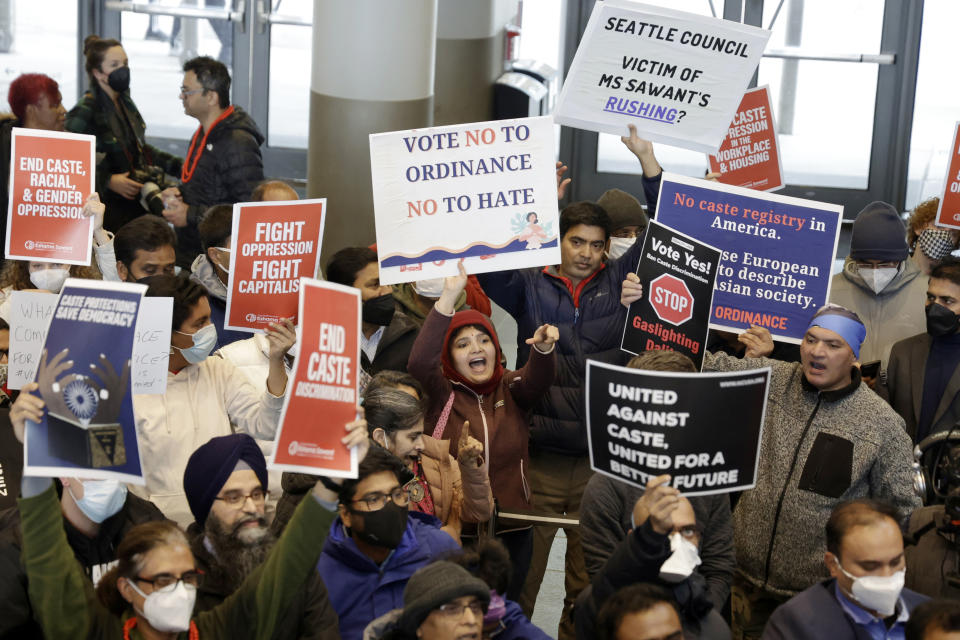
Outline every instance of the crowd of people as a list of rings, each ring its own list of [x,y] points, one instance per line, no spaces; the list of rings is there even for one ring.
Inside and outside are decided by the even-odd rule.
[[[663,173],[651,145],[631,126],[622,141],[642,166],[636,196],[617,189],[562,207],[559,223],[561,263],[541,268],[458,275],[394,287],[381,284],[376,247],[343,247],[332,254],[321,275],[361,294],[361,406],[346,426],[316,418],[316,429],[341,431],[343,444],[357,449],[360,471],[354,480],[268,471],[267,464],[298,346],[297,328],[286,319],[253,336],[224,329],[232,243],[232,205],[237,202],[298,199],[295,189],[264,175],[260,130],[231,98],[226,66],[206,56],[186,61],[180,94],[185,113],[199,122],[184,159],[149,145],[145,125],[130,95],[130,65],[121,42],[90,36],[84,46],[90,88],[68,113],[55,80],[38,73],[14,79],[7,98],[14,114],[0,122],[0,178],[6,195],[12,127],[88,133],[97,137],[96,189],[83,208],[94,220],[95,263],[87,267],[7,259],[0,275],[0,369],[5,381],[12,291],[59,291],[68,276],[147,284],[147,295],[173,298],[166,392],[132,397],[146,485],[62,477],[20,479],[18,504],[0,513],[0,638],[170,638],[519,639],[671,639],[956,638],[960,630],[960,266],[957,233],[933,225],[936,200],[919,203],[907,222],[890,203],[872,202],[857,215],[844,268],[833,277],[830,303],[812,313],[800,346],[776,344],[767,330],[755,325],[738,336],[712,335],[703,371],[772,369],[755,487],[740,494],[684,497],[663,474],[638,487],[591,472],[585,425],[585,364],[590,360],[652,371],[696,373],[693,361],[673,351],[647,351],[630,359],[619,347],[628,305],[645,295],[635,271]],[[554,537],[561,526],[566,534],[564,600],[559,629],[539,629],[531,622]],[[3,384],[7,428],[22,443],[26,422],[41,420],[45,407],[34,382],[12,392]],[[492,311],[499,306],[518,326],[516,369],[509,369]],[[556,195],[563,201],[570,179],[558,162]]]

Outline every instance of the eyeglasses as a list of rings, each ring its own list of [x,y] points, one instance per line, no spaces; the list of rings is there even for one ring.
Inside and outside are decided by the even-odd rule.
[[[467,608],[477,617],[483,617],[484,613],[481,601],[477,600],[473,600],[467,604],[453,602],[442,605],[437,609],[443,616],[453,618],[459,618]]]
[[[152,585],[155,591],[169,592],[174,590],[179,582],[183,582],[186,585],[195,588],[199,587],[203,580],[204,574],[202,571],[196,570],[183,573],[179,578],[165,573],[156,575],[151,578],[136,576],[135,580],[139,582],[144,582]]]
[[[181,97],[185,97],[193,95],[205,91],[203,87],[191,90],[189,90],[185,87],[181,86],[180,88],[179,95]]]
[[[408,488],[398,486],[388,494],[381,492],[373,492],[351,502],[356,503],[360,502],[365,503],[368,511],[376,511],[381,509],[385,506],[388,499],[392,500],[397,506],[408,506],[410,499]]]
[[[265,491],[261,488],[257,488],[247,495],[239,491],[231,491],[222,496],[218,496],[213,499],[222,501],[227,505],[233,508],[241,508],[248,498],[252,500],[256,505],[265,502]]]

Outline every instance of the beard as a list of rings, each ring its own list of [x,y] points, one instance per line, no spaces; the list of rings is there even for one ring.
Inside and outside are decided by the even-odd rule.
[[[215,572],[230,593],[236,591],[249,574],[263,563],[276,541],[276,537],[269,529],[265,520],[254,516],[246,516],[231,526],[227,526],[211,513],[205,524],[205,534],[213,548],[218,561]],[[257,526],[244,526],[251,521],[256,522]]]

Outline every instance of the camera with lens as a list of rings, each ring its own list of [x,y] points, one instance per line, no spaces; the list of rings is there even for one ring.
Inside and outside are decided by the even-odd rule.
[[[157,166],[148,166],[131,170],[129,177],[142,185],[140,192],[140,201],[144,209],[158,216],[162,215],[164,208],[161,193],[165,188],[178,186],[175,181],[170,181],[163,169]]]

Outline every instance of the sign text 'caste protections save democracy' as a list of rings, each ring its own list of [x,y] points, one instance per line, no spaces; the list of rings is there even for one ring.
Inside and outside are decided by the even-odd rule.
[[[464,258],[469,273],[477,273],[556,264],[560,261],[553,122],[549,116],[456,125],[370,135],[370,143],[377,243],[380,265],[380,283],[393,284],[457,274],[457,260]]]
[[[595,4],[558,101],[555,117],[558,124],[621,136],[628,135],[628,124],[635,124],[641,138],[707,153],[714,153],[721,143],[758,63],[771,32],[759,28],[730,21],[622,0],[607,0]]]

